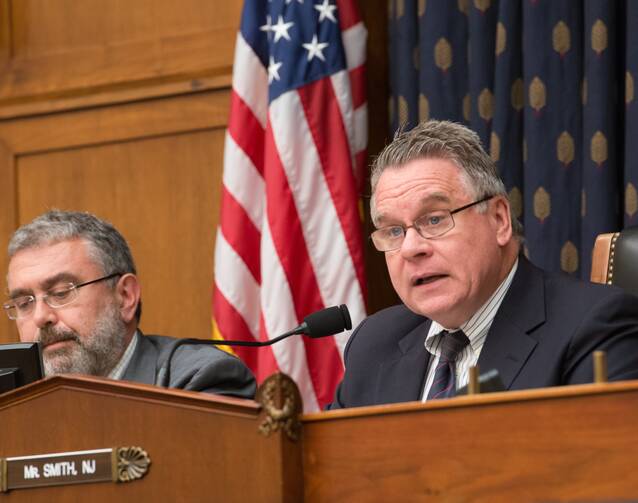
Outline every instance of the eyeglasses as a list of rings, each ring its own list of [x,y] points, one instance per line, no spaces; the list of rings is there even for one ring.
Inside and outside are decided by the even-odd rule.
[[[99,282],[114,278],[123,274],[121,273],[114,273],[107,276],[79,284],[69,283],[53,288],[40,297],[49,307],[56,309],[66,306],[74,302],[78,297],[80,288]],[[23,319],[29,317],[34,311],[37,299],[36,295],[25,295],[10,300],[2,305],[10,320]]]
[[[439,237],[453,229],[455,225],[453,215],[466,209],[484,202],[495,196],[490,195],[478,200],[453,210],[436,210],[425,213],[419,217],[409,226],[394,225],[380,228],[371,233],[371,238],[376,249],[383,252],[392,251],[401,247],[406,235],[407,229],[414,228],[419,235],[424,238],[432,238]]]

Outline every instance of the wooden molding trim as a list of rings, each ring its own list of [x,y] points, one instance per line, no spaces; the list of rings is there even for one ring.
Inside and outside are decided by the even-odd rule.
[[[599,384],[595,383],[589,384],[565,386],[559,386],[547,388],[480,394],[471,396],[467,395],[445,400],[437,400],[424,403],[420,402],[411,402],[341,409],[303,415],[300,420],[304,423],[370,416],[377,416],[427,410],[473,407],[501,403],[554,399],[562,399],[567,397],[590,396],[613,393],[635,392],[638,388],[638,381],[619,381],[609,383]]]
[[[84,109],[99,106],[115,105],[197,92],[229,89],[232,82],[232,68],[227,68],[224,72],[216,74],[212,71],[206,74],[176,76],[169,79],[158,79],[149,81],[131,82],[121,85],[113,85],[69,91],[64,93],[9,100],[0,100],[0,120],[16,119],[52,113]],[[2,60],[0,52],[0,66]]]
[[[6,72],[11,58],[12,50],[11,46],[12,36],[11,17],[10,12],[11,6],[10,2],[5,1],[0,3],[0,75]]]
[[[166,403],[168,397],[172,406],[186,407],[190,409],[211,410],[228,415],[253,418],[257,418],[262,409],[261,405],[251,400],[176,389],[166,389],[152,385],[125,381],[115,381],[99,377],[79,375],[59,375],[35,382],[4,394],[0,395],[0,410],[13,406],[18,403],[32,400],[42,395],[51,393],[59,389],[77,390],[86,393],[103,395],[128,397],[146,402]]]

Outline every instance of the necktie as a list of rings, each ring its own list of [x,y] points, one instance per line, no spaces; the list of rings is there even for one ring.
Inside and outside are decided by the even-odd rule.
[[[455,363],[457,358],[462,351],[469,343],[469,339],[462,331],[450,332],[444,330],[441,333],[441,354],[435,372],[433,382],[428,394],[427,400],[452,397],[456,393],[455,373]]]

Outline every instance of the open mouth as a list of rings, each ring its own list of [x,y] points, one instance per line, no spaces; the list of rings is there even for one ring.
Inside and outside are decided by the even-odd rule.
[[[413,286],[418,286],[430,284],[435,282],[446,277],[445,275],[432,275],[428,276],[425,276],[417,278],[413,280]]]

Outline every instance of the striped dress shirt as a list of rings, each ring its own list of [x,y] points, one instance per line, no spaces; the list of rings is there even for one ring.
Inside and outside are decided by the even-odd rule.
[[[124,374],[132,358],[134,352],[136,348],[138,342],[138,338],[142,336],[136,331],[125,351],[119,361],[109,374],[107,377],[116,380],[120,380]]]
[[[488,300],[470,319],[457,328],[447,328],[432,320],[425,342],[425,348],[431,356],[428,367],[426,381],[422,396],[422,401],[426,401],[428,393],[433,381],[436,369],[441,353],[441,330],[452,332],[460,329],[465,333],[470,342],[460,354],[455,364],[457,389],[464,386],[468,383],[469,369],[477,364],[481,350],[490,327],[497,312],[510,286],[518,266],[518,258],[510,272]]]

